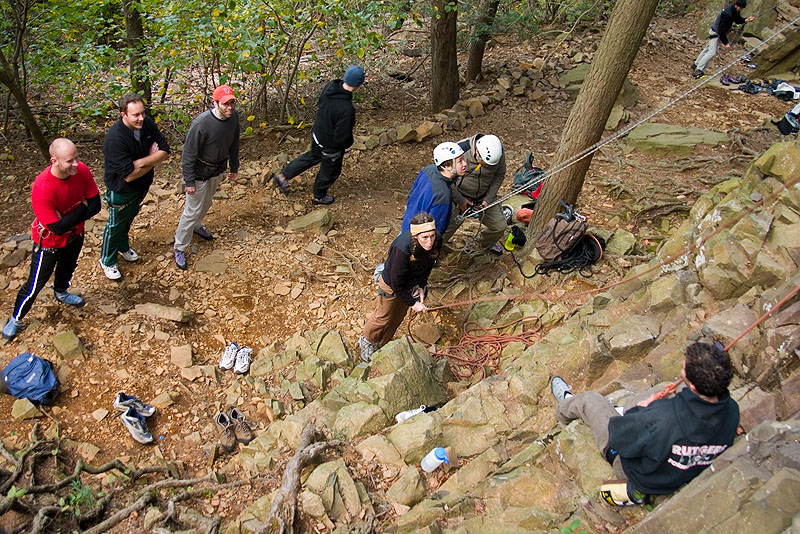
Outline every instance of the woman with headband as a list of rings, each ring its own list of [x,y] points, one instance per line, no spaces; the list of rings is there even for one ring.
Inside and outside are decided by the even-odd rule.
[[[409,230],[401,233],[391,244],[383,270],[377,280],[378,286],[378,294],[376,307],[366,322],[359,344],[363,361],[370,362],[373,353],[391,340],[405,317],[409,308],[416,312],[423,312],[427,310],[424,301],[428,277],[438,258],[443,242],[441,235],[436,229],[434,219],[429,213],[421,212],[412,217]]]

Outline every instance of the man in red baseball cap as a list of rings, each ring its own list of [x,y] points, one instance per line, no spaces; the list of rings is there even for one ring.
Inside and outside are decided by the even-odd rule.
[[[192,234],[196,234],[204,240],[213,240],[212,234],[203,226],[202,222],[210,207],[215,193],[226,169],[230,166],[230,179],[234,180],[238,176],[240,131],[238,115],[235,108],[237,96],[229,85],[221,85],[214,90],[212,108],[203,112],[194,119],[190,127],[182,152],[182,175],[185,183],[186,203],[176,231],[174,243],[174,261],[181,270],[187,270],[185,253],[192,239]]]

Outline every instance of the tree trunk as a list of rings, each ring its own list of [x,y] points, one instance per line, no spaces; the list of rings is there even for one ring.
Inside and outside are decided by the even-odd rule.
[[[608,117],[655,11],[658,0],[620,0],[615,6],[606,32],[602,39],[589,71],[565,125],[559,146],[550,168],[555,169],[572,158],[577,156],[600,140]],[[566,168],[547,177],[536,205],[527,233],[529,245],[533,245],[542,227],[558,210],[560,199],[575,204],[583,185],[585,176],[593,157],[589,155]]]
[[[478,79],[481,73],[486,44],[492,35],[492,28],[499,4],[499,0],[483,0],[481,7],[481,11],[476,29],[470,42],[468,59],[465,78],[468,82],[473,81]]]
[[[41,153],[44,157],[45,161],[49,161],[49,145],[28,104],[26,96],[17,76],[13,76],[13,71],[10,66],[6,57],[0,52],[0,83],[6,86],[15,99],[20,110],[23,122],[26,128],[36,143]]]
[[[142,97],[148,110],[152,102],[152,91],[147,53],[145,46],[143,20],[136,3],[132,0],[123,0],[123,9],[125,20],[126,39],[129,52],[129,63],[132,87],[134,91]]]
[[[452,107],[459,99],[459,82],[457,58],[457,35],[456,31],[457,11],[454,6],[443,0],[434,0],[435,15],[431,24],[432,70],[432,109],[436,112]]]

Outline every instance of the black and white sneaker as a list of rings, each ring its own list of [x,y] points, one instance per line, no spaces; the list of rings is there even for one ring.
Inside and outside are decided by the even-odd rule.
[[[134,408],[130,406],[124,413],[120,414],[120,419],[122,423],[127,429],[135,441],[144,444],[152,442],[153,438],[147,427],[144,417],[138,414]]]
[[[156,408],[148,404],[141,401],[136,397],[132,395],[127,395],[123,392],[119,392],[114,399],[113,406],[115,410],[122,412],[126,412],[129,408],[133,408],[136,412],[143,417],[150,417],[155,414]]]

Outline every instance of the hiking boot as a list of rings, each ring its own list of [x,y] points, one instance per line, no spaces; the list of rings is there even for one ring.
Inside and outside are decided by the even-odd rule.
[[[503,249],[499,243],[495,243],[489,250],[490,253],[497,256],[502,256],[503,254]]]
[[[22,325],[22,321],[11,317],[5,325],[2,330],[2,337],[8,340],[12,340],[17,334],[19,330]]]
[[[320,198],[316,198],[316,197],[312,199],[312,205],[329,205],[334,203],[335,199],[332,195],[326,195]]]
[[[360,354],[361,360],[367,363],[371,363],[371,358],[376,349],[375,345],[370,342],[363,336],[359,336],[358,341],[360,349]]]
[[[601,486],[600,491],[601,498],[613,506],[626,506],[639,505],[645,503],[647,496],[631,486],[630,481],[626,480],[613,480],[604,482]]]
[[[185,252],[174,248],[174,260],[177,267],[182,270],[187,270],[187,264],[185,256]]]
[[[146,423],[143,417],[131,406],[124,412],[120,416],[120,420],[127,429],[135,441],[144,444],[152,442],[153,438],[147,427]]]
[[[219,364],[220,369],[225,370],[229,370],[233,368],[236,360],[236,356],[240,348],[236,342],[233,342],[226,347]]]
[[[155,414],[156,408],[139,400],[138,398],[132,395],[127,395],[123,392],[118,392],[114,400],[113,405],[114,409],[121,412],[124,412],[131,408],[142,417],[149,417]]]
[[[69,293],[68,291],[60,291],[54,290],[54,298],[59,302],[75,307],[81,307],[85,305],[85,300],[81,296]]]
[[[116,264],[109,266],[104,265],[100,259],[100,264],[106,277],[111,280],[117,280],[122,278],[122,275],[118,269]]]
[[[289,187],[289,182],[287,178],[281,173],[277,173],[279,174],[274,175],[272,179],[274,184],[279,190],[279,191],[285,195],[288,195]]]
[[[693,78],[698,79],[699,79],[705,76],[704,72],[698,69],[695,69],[692,74]]]
[[[193,230],[193,233],[197,235],[206,241],[210,241],[214,239],[213,235],[203,226],[199,226]]]
[[[130,247],[127,251],[123,252],[120,253],[121,257],[125,260],[129,262],[134,262],[138,260],[139,259],[139,255],[131,248]]]
[[[229,416],[223,412],[218,412],[216,415],[214,420],[216,425],[220,431],[220,436],[219,445],[227,452],[232,452],[236,446],[236,439],[234,425]]]
[[[559,376],[555,376],[551,381],[551,391],[553,395],[559,404],[564,401],[567,397],[572,396],[571,387]]]
[[[237,441],[246,445],[250,443],[255,437],[250,427],[245,418],[244,414],[235,407],[232,407],[229,413],[229,417],[233,424],[234,428],[234,434]]]
[[[248,372],[252,361],[252,348],[247,347],[243,347],[239,349],[236,355],[235,363],[233,371],[236,374],[244,374]]]

